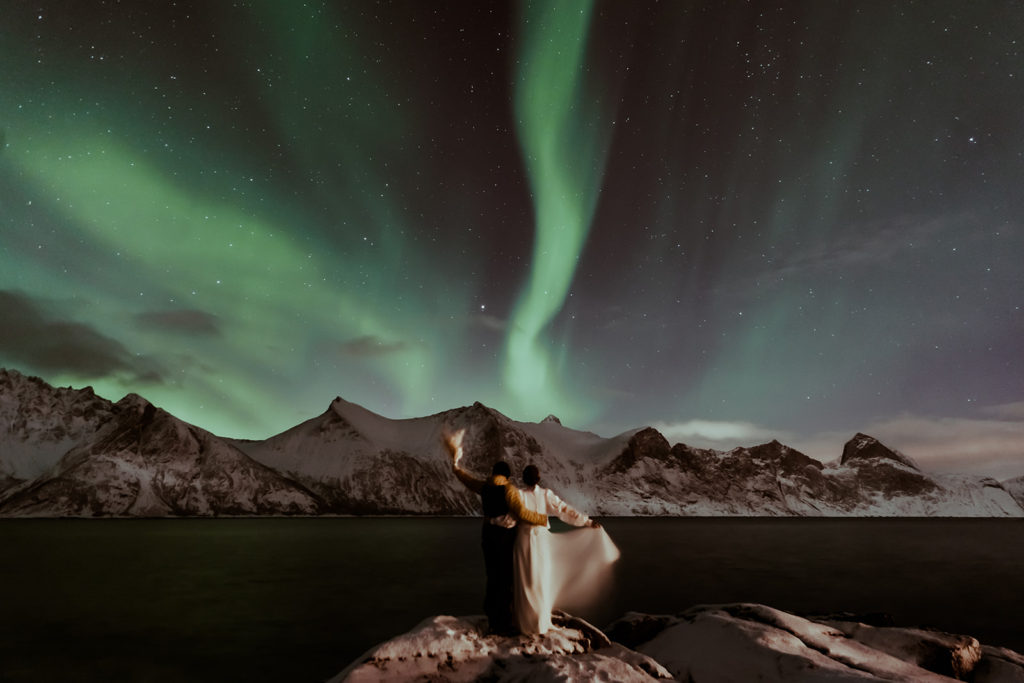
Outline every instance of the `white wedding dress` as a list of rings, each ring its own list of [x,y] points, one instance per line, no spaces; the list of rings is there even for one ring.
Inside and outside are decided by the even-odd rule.
[[[514,547],[514,616],[523,634],[542,634],[551,628],[551,614],[554,607],[581,606],[593,601],[607,586],[611,566],[620,553],[603,528],[583,528],[553,535],[547,527],[529,525],[520,523]],[[572,526],[583,527],[589,519],[586,515],[572,508],[551,491],[539,486],[519,490],[524,504],[530,510],[558,518]]]

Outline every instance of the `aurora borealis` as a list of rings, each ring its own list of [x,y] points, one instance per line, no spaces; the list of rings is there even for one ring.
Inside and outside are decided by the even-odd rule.
[[[112,400],[134,391],[184,419],[223,435],[262,438],[322,412],[336,394],[389,417],[414,417],[480,401],[522,421],[557,414],[565,425],[606,435],[652,423],[674,440],[726,448],[775,438],[830,460],[854,431],[867,431],[932,468],[1024,475],[1024,265],[1024,8],[1013,2],[493,2],[325,2],[27,3],[5,3],[0,28],[0,363],[60,385],[90,386]]]

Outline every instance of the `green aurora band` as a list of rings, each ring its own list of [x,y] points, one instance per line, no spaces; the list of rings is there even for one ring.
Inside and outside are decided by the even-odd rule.
[[[599,193],[609,141],[608,127],[584,81],[587,38],[593,3],[531,3],[524,6],[515,95],[515,111],[519,141],[534,202],[535,228],[532,269],[513,312],[506,343],[505,384],[524,414],[529,414],[540,399],[559,408],[569,419],[577,420],[590,411],[578,395],[562,390],[563,363],[554,343],[544,334],[565,303],[587,235]]]
[[[304,102],[278,86],[288,82],[318,93],[309,81],[344,64],[353,77],[370,79],[360,45],[326,47],[311,57],[308,43],[329,44],[330,28],[300,13],[282,12],[276,3],[259,3],[229,28],[238,44],[255,34],[276,45],[274,74],[251,67],[260,110],[278,129],[264,131],[260,144],[287,139],[297,164],[315,178],[313,201],[297,202],[265,166],[236,152],[244,145],[215,136],[230,136],[217,117],[216,106],[193,95],[197,113],[184,112],[177,127],[165,130],[147,124],[146,103],[133,104],[128,93],[101,80],[98,70],[70,74],[43,97],[19,81],[9,82],[2,178],[23,187],[25,202],[4,207],[23,214],[5,246],[22,245],[34,258],[7,262],[1,288],[47,293],[49,299],[102,329],[117,330],[118,340],[164,381],[149,384],[139,373],[88,379],[99,394],[117,399],[129,388],[188,420],[223,434],[249,436],[239,425],[270,433],[310,413],[300,407],[284,418],[274,398],[286,385],[301,384],[312,397],[356,390],[331,384],[338,373],[391,399],[393,413],[410,413],[435,400],[446,406],[459,398],[440,394],[451,369],[436,360],[439,349],[456,345],[461,329],[454,325],[434,327],[426,323],[467,304],[454,276],[443,284],[444,304],[429,294],[446,276],[417,252],[402,210],[390,196],[381,163],[366,162],[364,147],[387,151],[409,124],[383,96],[353,105],[345,85]],[[175,335],[139,324],[146,314],[198,310],[216,322],[216,332],[189,339],[180,336],[174,364],[149,362]],[[74,111],[82,101],[95,102],[88,114],[46,118],[39,111]],[[52,372],[47,379],[60,384],[81,384],[82,376]],[[166,75],[159,75],[160,89],[177,87]],[[8,63],[18,63],[17,55],[3,55]],[[207,397],[198,403],[184,391]],[[391,276],[398,263],[406,275]]]
[[[0,36],[0,364],[60,385],[89,386],[108,399],[136,392],[184,420],[229,437],[263,438],[311,417],[340,395],[388,418],[415,417],[479,401],[517,420],[537,420],[552,412],[571,426],[608,435],[643,424],[706,421],[767,427],[784,436],[861,429],[898,414],[989,419],[988,408],[1021,403],[1022,170],[1020,81],[1024,15],[994,2],[965,22],[959,3],[893,4],[868,8],[829,3],[780,3],[771,12],[737,3],[612,3],[516,0],[512,3],[286,3],[270,0],[229,3],[136,3],[130,12],[109,3],[48,3],[5,5]]]

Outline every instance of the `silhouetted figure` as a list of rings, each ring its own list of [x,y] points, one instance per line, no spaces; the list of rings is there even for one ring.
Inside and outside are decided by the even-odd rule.
[[[518,490],[509,480],[511,469],[505,461],[498,461],[493,466],[491,476],[485,480],[479,479],[457,466],[463,453],[461,443],[464,429],[452,435],[446,435],[444,441],[452,456],[452,470],[462,483],[481,496],[484,517],[481,535],[481,542],[487,579],[484,607],[491,631],[501,635],[513,635],[519,633],[513,614],[513,550],[517,533],[517,524],[548,526],[547,515],[532,512],[524,507]]]

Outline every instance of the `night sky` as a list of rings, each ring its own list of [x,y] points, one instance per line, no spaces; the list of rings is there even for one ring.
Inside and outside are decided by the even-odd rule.
[[[133,390],[184,419],[223,435],[263,438],[320,413],[336,394],[391,418],[420,416],[479,401],[522,421],[559,415],[564,425],[608,435],[651,423],[674,441],[725,448],[776,439],[830,461],[857,430],[871,433],[931,469],[1024,475],[1024,9],[1020,2],[531,2],[14,2],[0,9],[0,364],[62,385],[87,386],[114,400]]]

